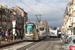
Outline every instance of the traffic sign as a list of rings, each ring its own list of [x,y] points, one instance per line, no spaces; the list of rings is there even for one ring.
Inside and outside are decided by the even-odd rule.
[[[12,26],[15,27],[15,25]]]
[[[13,34],[15,34],[15,29],[13,29]]]
[[[16,24],[16,20],[12,20],[12,24],[15,25]]]

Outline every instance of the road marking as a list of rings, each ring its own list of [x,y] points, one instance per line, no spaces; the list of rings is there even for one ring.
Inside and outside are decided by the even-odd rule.
[[[8,49],[2,49],[5,50],[10,50]]]
[[[26,50],[28,50],[27,48]]]
[[[39,46],[45,42],[41,42],[39,43],[38,43],[26,49],[31,50],[32,50],[36,48],[38,46]]]

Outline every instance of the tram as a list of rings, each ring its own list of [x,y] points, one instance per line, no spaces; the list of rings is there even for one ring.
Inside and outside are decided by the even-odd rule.
[[[25,40],[38,40],[43,39],[46,35],[45,36],[46,32],[44,31],[46,31],[44,27],[44,26],[37,22],[33,21],[31,21],[27,22],[24,26],[25,27],[24,32],[25,36]]]

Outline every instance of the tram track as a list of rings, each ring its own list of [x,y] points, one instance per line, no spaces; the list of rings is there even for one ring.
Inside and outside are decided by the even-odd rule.
[[[6,45],[2,47],[0,47],[0,50],[7,50],[5,49],[9,50],[12,49],[10,50],[15,50],[13,49],[18,50],[25,50],[30,47],[38,43],[39,42],[43,41],[44,39],[36,41],[22,41],[14,43],[7,45]]]
[[[37,50],[42,48],[43,49],[48,49],[46,50],[51,49],[52,49],[52,48],[54,45],[54,43],[57,47],[57,45],[61,46],[60,42],[59,44],[60,41],[60,39],[58,38],[49,38],[48,36],[48,38],[37,41],[25,41],[11,45],[10,46],[4,47],[1,49],[0,47],[0,50],[36,50],[37,48]],[[56,44],[57,42],[58,44]],[[55,41],[55,39],[56,39],[56,40]]]
[[[27,50],[27,48],[29,48],[35,45],[36,45],[35,47],[36,49],[36,46],[38,46],[42,44],[45,42],[42,42],[48,40],[46,39],[41,39],[43,40],[36,41],[28,45],[21,47],[23,48],[16,49],[19,50]],[[38,43],[39,45],[37,45]],[[33,49],[34,49],[34,48],[33,47]]]
[[[29,44],[34,43],[32,42],[21,41],[19,42],[18,42],[7,45],[0,47],[0,50],[4,50],[5,49],[9,50],[12,49],[12,50],[16,49],[17,50],[17,49]]]
[[[30,44],[22,47],[16,50],[25,50],[30,47],[38,43],[39,42],[34,42]]]
[[[9,46],[20,43],[24,42],[23,41],[19,41],[17,42],[13,42],[15,43],[11,42],[0,45],[0,48],[3,48]]]

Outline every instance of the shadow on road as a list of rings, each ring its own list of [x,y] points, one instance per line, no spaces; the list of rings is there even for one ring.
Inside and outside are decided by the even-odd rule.
[[[61,38],[53,37],[47,37],[47,38],[39,40],[26,40],[23,42],[36,42],[47,41],[59,41],[60,39]]]
[[[59,41],[60,39],[61,38],[53,37],[48,37],[44,40],[42,41]]]

